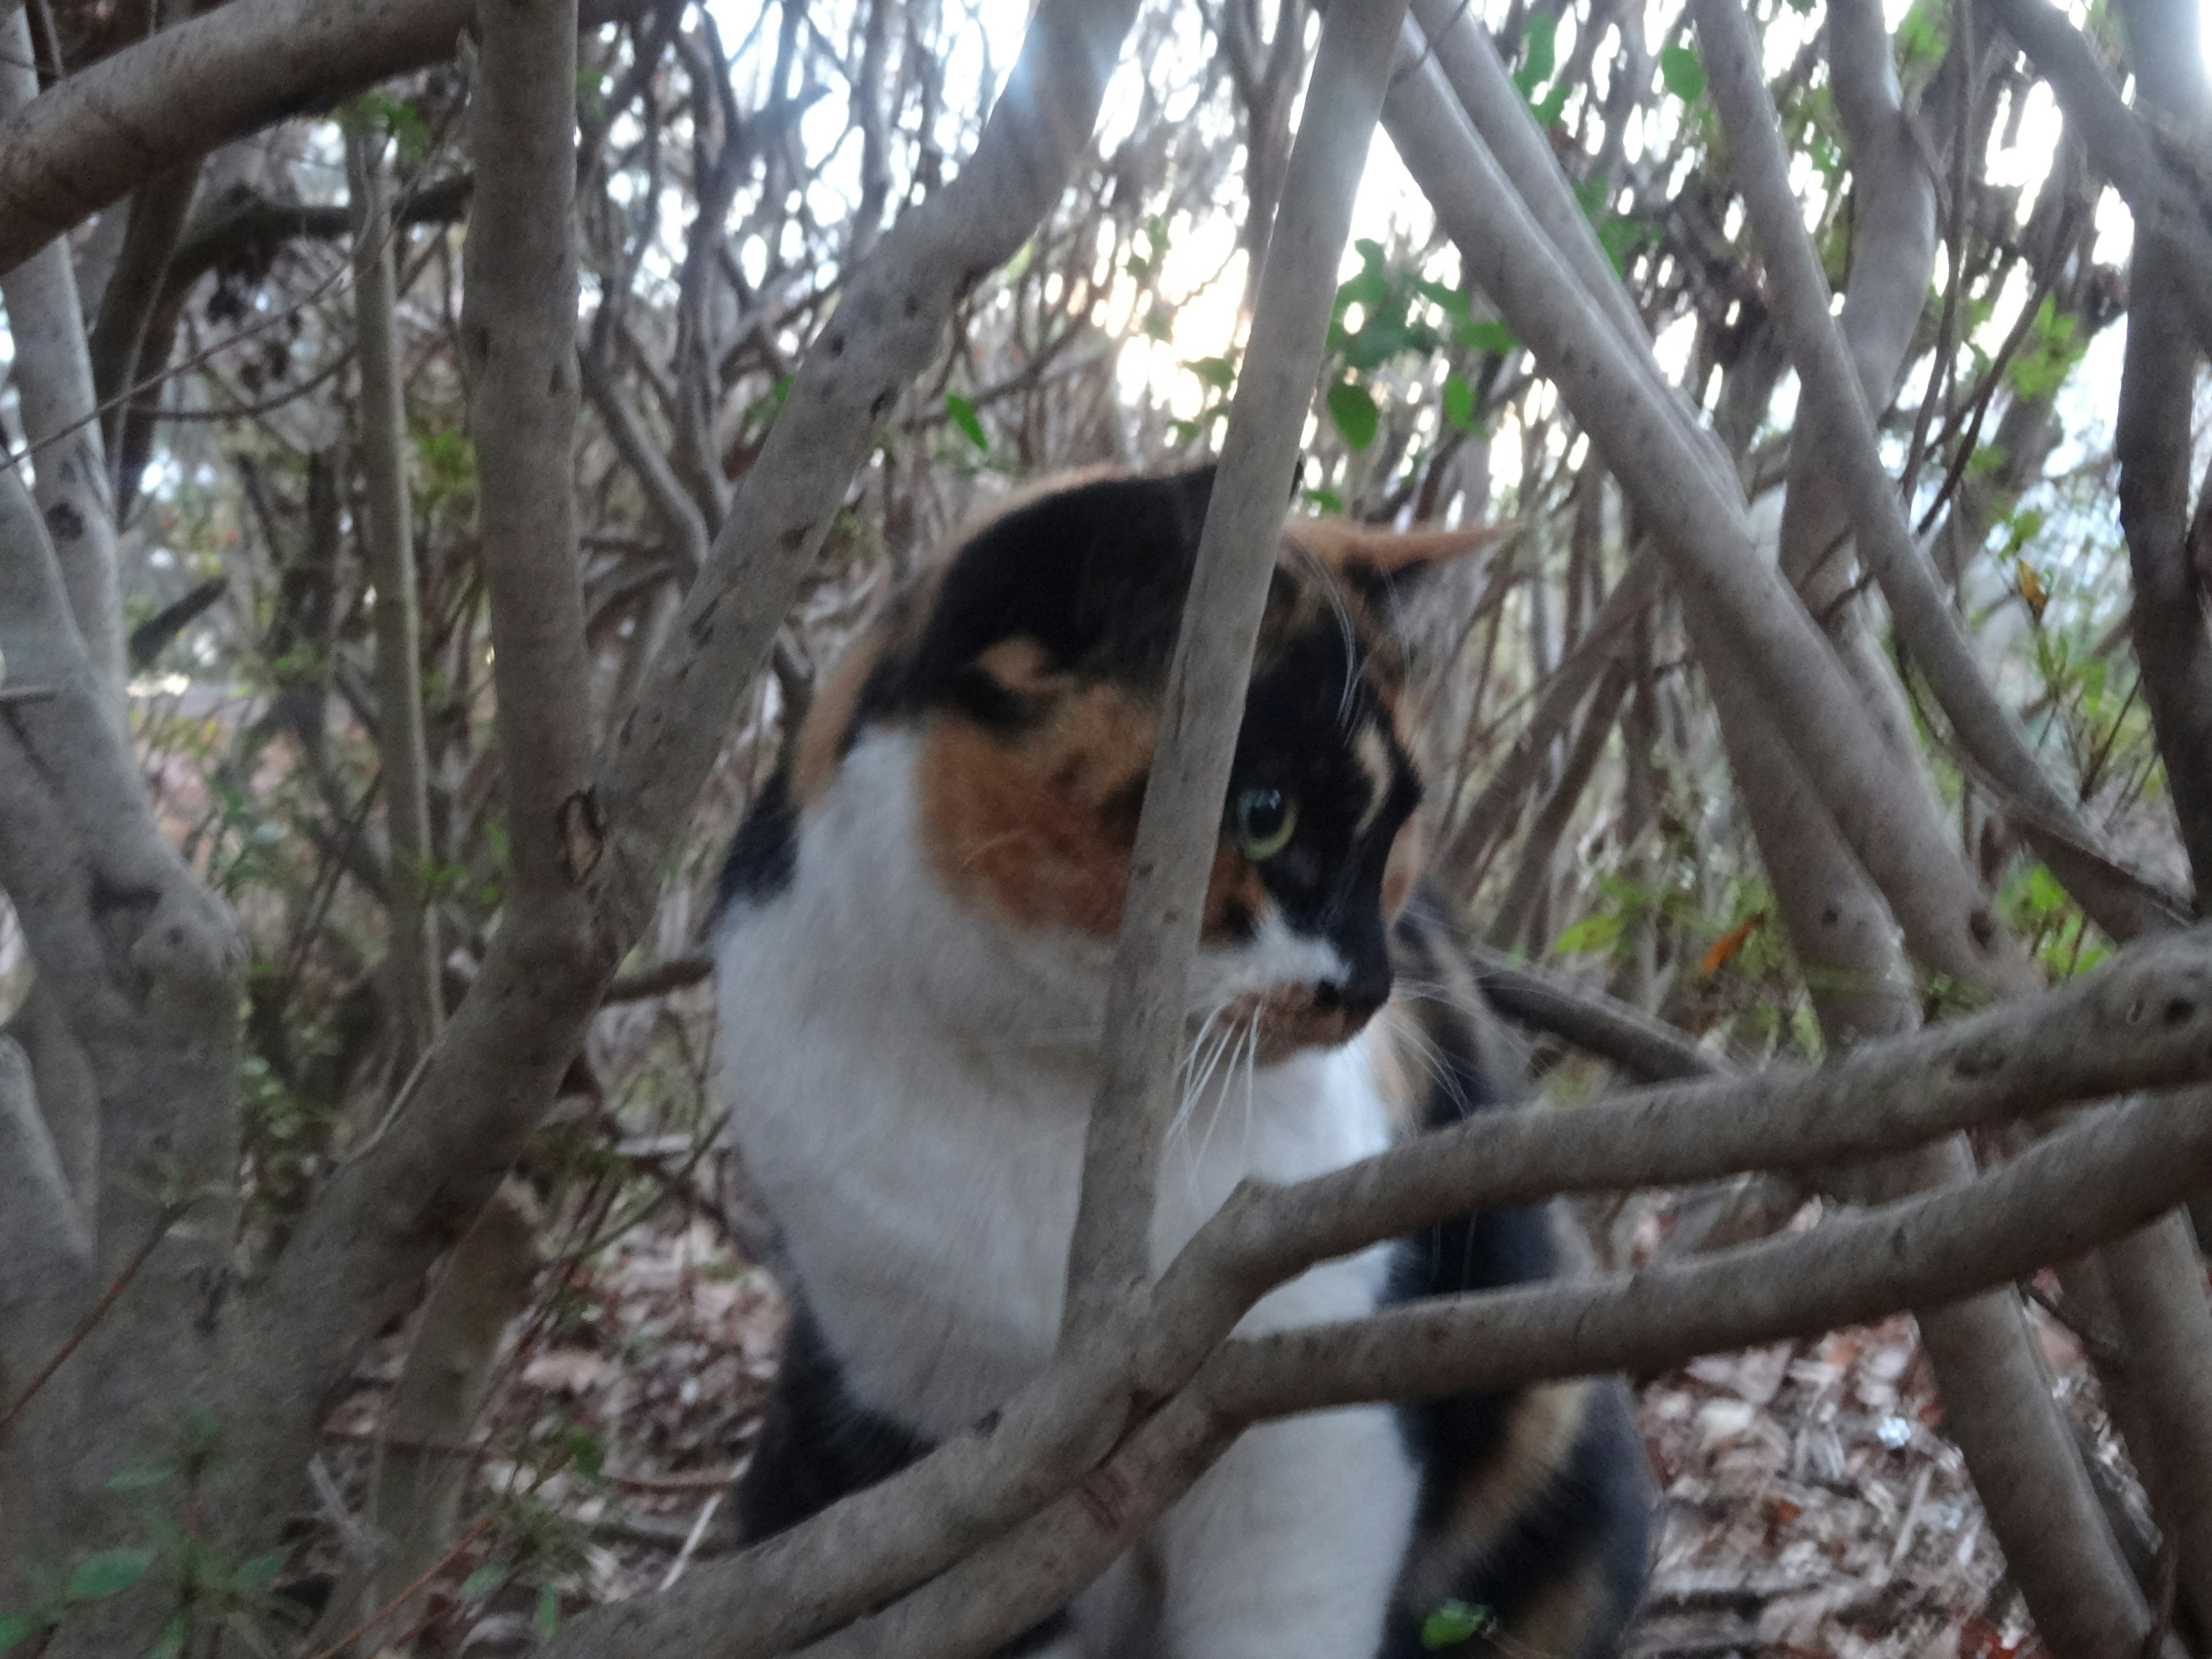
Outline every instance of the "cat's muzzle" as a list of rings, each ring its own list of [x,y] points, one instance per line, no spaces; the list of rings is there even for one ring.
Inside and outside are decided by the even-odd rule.
[[[1275,1064],[1305,1048],[1337,1047],[1358,1034],[1381,1006],[1381,999],[1347,991],[1329,981],[1283,985],[1243,994],[1230,1004],[1224,1016],[1232,1030],[1255,1025],[1255,1058],[1261,1066]]]

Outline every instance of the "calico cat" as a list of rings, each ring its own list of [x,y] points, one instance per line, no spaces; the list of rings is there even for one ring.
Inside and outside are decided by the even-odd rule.
[[[1110,958],[1170,657],[1212,483],[1205,472],[1093,479],[1052,489],[1004,509],[884,609],[832,676],[729,850],[714,927],[721,1047],[733,1138],[784,1241],[795,1314],[769,1413],[738,1497],[746,1535],[765,1537],[894,1471],[999,1405],[1048,1361],[1057,1332]],[[1245,1176],[1291,1182],[1510,1098],[1509,1064],[1443,908],[1418,887],[1424,842],[1390,605],[1414,566],[1466,550],[1478,534],[1382,535],[1332,520],[1289,523],[1264,618],[1189,990],[1191,1050],[1164,1158],[1150,1248],[1163,1267]],[[1649,1493],[1623,1389],[1609,1379],[1298,1417],[1249,1431],[1109,1579],[1006,1651],[1085,1659],[1412,1659],[1440,1606],[1463,1602],[1482,1631],[1447,1650],[1567,1657],[1614,1652],[1644,1574]],[[1247,1333],[1361,1315],[1388,1301],[1522,1282],[1566,1265],[1549,1209],[1486,1212],[1312,1270],[1261,1300],[1239,1328]]]

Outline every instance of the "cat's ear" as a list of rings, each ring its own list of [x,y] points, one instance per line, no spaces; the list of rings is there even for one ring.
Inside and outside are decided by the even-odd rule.
[[[1405,597],[1437,569],[1508,537],[1518,527],[1512,523],[1443,528],[1431,527],[1397,531],[1333,518],[1292,520],[1289,535],[1341,580],[1370,600]]]

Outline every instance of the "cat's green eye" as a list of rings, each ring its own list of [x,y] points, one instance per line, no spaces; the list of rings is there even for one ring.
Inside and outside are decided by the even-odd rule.
[[[1238,848],[1250,861],[1261,862],[1279,854],[1291,839],[1297,826],[1296,801],[1280,789],[1258,786],[1244,790],[1236,798],[1234,822]]]

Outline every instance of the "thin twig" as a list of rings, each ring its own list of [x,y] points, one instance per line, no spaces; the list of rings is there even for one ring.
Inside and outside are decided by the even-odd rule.
[[[312,1659],[337,1659],[363,1635],[378,1626],[453,1563],[493,1525],[496,1513],[485,1516],[431,1565],[343,1637],[312,1656]]]

